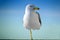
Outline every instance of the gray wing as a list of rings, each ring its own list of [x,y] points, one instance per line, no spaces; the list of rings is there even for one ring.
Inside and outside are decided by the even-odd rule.
[[[38,12],[35,12],[38,14],[38,18],[41,25],[41,20],[40,16]]]

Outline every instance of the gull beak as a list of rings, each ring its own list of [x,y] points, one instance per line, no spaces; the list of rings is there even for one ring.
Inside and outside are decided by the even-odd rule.
[[[40,10],[38,9],[40,8],[37,7],[33,8],[33,10]]]

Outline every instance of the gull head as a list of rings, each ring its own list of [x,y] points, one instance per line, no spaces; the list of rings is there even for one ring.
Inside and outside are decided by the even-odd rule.
[[[27,10],[33,10],[31,11],[35,10],[39,10],[39,8],[32,4],[28,4],[26,7]]]

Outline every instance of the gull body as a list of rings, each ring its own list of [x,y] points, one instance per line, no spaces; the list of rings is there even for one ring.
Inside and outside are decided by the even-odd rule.
[[[40,29],[41,24],[41,20],[38,12],[35,11],[35,5],[30,4],[28,5],[27,5],[25,9],[25,13],[23,19],[23,24],[25,28],[30,30],[31,29],[35,30],[38,29],[36,30]]]

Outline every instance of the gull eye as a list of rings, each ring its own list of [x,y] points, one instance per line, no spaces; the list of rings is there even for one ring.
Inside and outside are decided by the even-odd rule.
[[[29,6],[32,7],[34,6]]]

